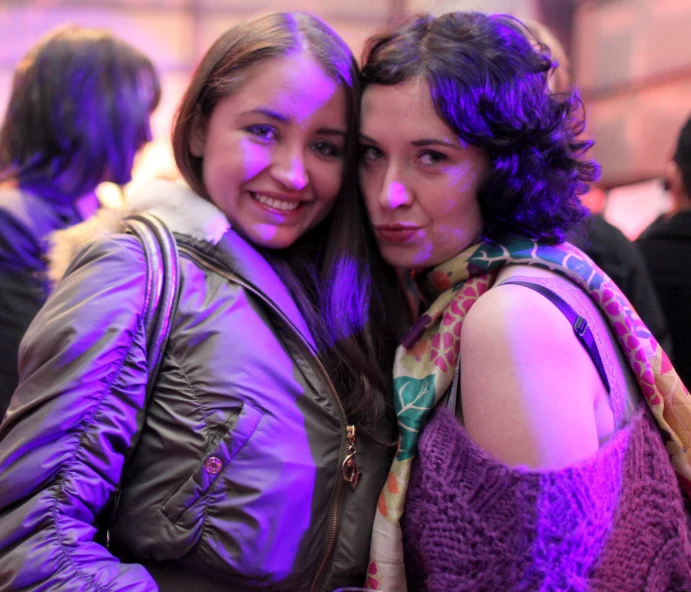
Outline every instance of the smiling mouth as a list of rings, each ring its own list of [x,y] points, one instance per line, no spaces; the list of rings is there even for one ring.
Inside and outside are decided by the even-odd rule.
[[[252,198],[259,203],[270,208],[284,212],[291,212],[301,207],[302,202],[276,199],[259,193],[249,192]]]

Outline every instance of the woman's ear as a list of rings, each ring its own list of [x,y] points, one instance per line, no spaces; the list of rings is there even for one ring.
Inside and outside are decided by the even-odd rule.
[[[194,157],[203,158],[208,124],[208,118],[203,116],[199,113],[196,113],[193,118],[190,129],[189,142],[189,148],[191,153]]]

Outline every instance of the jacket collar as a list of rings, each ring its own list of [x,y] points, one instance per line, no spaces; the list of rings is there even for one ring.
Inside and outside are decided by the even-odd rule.
[[[215,245],[230,228],[230,224],[225,216],[214,204],[198,195],[186,183],[163,180],[152,180],[139,185],[127,194],[126,205],[123,211],[123,217],[140,213],[149,213],[161,219],[171,231]]]
[[[100,237],[122,232],[125,217],[139,213],[149,213],[158,217],[175,233],[201,243],[218,260],[267,295],[273,302],[294,324],[310,344],[315,345],[307,325],[288,290],[269,263],[251,244],[232,229],[226,217],[214,204],[198,195],[185,183],[162,180],[155,180],[140,185],[128,194],[125,207],[121,210],[103,209],[87,221],[51,235],[50,265],[50,276],[54,281],[61,277],[72,259],[86,244]]]
[[[251,284],[268,297],[290,320],[310,344],[316,349],[316,345],[309,330],[308,326],[288,290],[271,265],[255,248],[250,242],[236,232],[229,228],[214,247],[205,249],[213,258]]]

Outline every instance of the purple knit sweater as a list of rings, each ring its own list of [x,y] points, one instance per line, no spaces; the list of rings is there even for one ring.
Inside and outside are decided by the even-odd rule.
[[[691,544],[683,498],[658,431],[647,409],[640,409],[628,425],[616,433],[593,458],[559,471],[539,471],[506,467],[474,444],[450,412],[439,408],[424,429],[414,465],[402,524],[407,575],[410,591],[453,592],[457,591],[490,592],[508,591],[669,592],[691,591]]]

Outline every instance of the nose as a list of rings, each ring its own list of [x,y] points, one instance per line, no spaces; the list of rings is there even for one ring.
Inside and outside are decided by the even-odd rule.
[[[395,209],[407,204],[410,201],[407,189],[403,183],[399,181],[391,181],[386,184],[384,197],[385,203],[390,209]]]
[[[399,168],[394,166],[390,166],[386,173],[382,189],[380,195],[380,203],[383,208],[395,209],[409,205],[412,201],[411,191],[406,185],[401,177]]]
[[[294,153],[287,154],[276,162],[272,168],[272,176],[286,188],[292,191],[298,191],[303,189],[308,183],[308,177],[303,158],[301,154]]]

